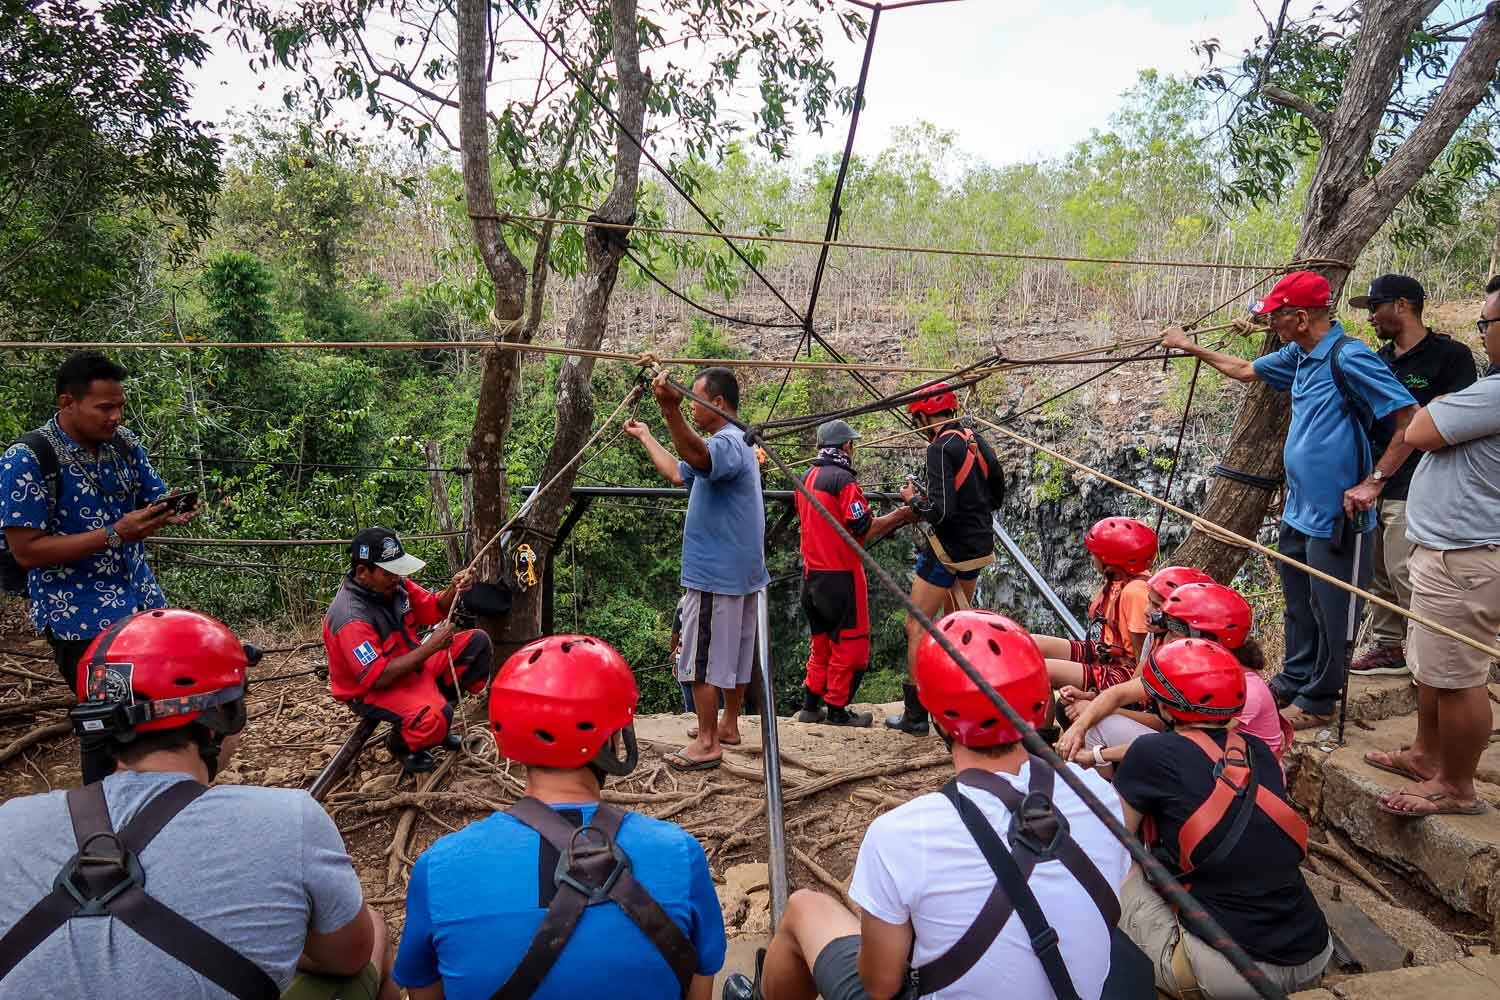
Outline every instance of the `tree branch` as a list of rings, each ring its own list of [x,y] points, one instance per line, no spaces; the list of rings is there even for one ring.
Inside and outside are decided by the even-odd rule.
[[[1265,99],[1272,103],[1299,112],[1325,140],[1329,137],[1331,120],[1328,114],[1300,96],[1274,84],[1265,84],[1260,87],[1260,92]]]

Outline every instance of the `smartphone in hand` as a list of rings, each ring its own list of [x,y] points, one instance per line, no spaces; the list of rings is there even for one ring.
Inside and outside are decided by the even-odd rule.
[[[193,511],[198,506],[198,491],[183,490],[171,492],[153,502],[151,506],[167,505],[172,515],[181,515]]]

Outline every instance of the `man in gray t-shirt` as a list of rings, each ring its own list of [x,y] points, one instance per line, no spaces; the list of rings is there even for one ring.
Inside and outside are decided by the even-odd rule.
[[[138,852],[144,894],[248,960],[250,978],[300,1000],[338,996],[352,1000],[395,1000],[397,990],[381,972],[388,971],[385,923],[363,903],[361,887],[337,828],[318,803],[300,790],[208,785],[217,766],[234,752],[244,720],[244,670],[252,657],[223,625],[193,612],[171,610],[135,615],[97,641],[86,657],[75,723],[105,737],[120,770],[84,789],[14,798],[0,806],[0,997],[225,998],[233,994],[136,931],[116,909],[101,917],[71,917],[11,964],[5,956],[18,921],[54,890],[54,882],[79,850],[75,829],[89,796],[101,796],[116,834],[165,795],[196,792]],[[115,884],[123,876],[119,867],[95,865],[74,882],[81,887]],[[100,835],[89,841],[89,854],[114,854],[118,840]]]
[[[1413,545],[1409,560],[1413,614],[1494,646],[1500,629],[1500,375],[1491,375],[1458,392],[1437,398],[1412,419],[1405,440],[1426,453],[1415,471],[1407,504],[1407,539]],[[1418,726],[1414,743],[1406,750],[1365,754],[1368,763],[1409,778],[1416,784],[1384,796],[1379,804],[1388,812],[1404,817],[1487,811],[1475,792],[1474,777],[1480,755],[1488,747],[1492,722],[1488,684],[1492,663],[1489,655],[1412,620],[1408,634],[1408,655],[1419,690]],[[1500,278],[1491,278],[1477,326],[1492,364],[1500,363]]]

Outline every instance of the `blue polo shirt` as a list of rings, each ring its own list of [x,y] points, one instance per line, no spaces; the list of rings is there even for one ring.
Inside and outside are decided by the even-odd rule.
[[[429,986],[441,979],[446,1000],[488,1000],[513,972],[541,924],[550,896],[556,856],[529,827],[501,812],[437,840],[415,863],[407,890],[406,921],[394,969],[395,982],[406,988]],[[533,996],[539,1000],[574,1000],[581,997],[607,997],[611,1000],[660,1000],[680,995],[677,979],[656,948],[614,902],[608,902],[587,908],[556,963]],[[633,812],[623,821],[617,842],[631,860],[634,876],[684,931],[698,953],[698,974],[712,976],[723,966],[726,944],[722,915],[703,849],[693,837],[673,824]],[[576,825],[590,821],[597,805],[553,807]]]
[[[1366,434],[1358,427],[1332,375],[1329,355],[1339,341],[1349,339],[1352,345],[1343,349],[1338,359],[1348,390],[1366,401],[1377,420],[1416,402],[1377,354],[1360,341],[1349,338],[1337,322],[1309,353],[1294,343],[1254,360],[1255,373],[1274,390],[1291,392],[1291,421],[1284,448],[1287,491],[1283,514],[1283,523],[1311,537],[1329,538],[1343,513],[1343,493],[1361,481],[1372,467],[1374,459]],[[1362,517],[1360,531],[1373,527],[1373,510]]]
[[[37,527],[53,534],[82,534],[112,525],[126,514],[163,496],[168,491],[135,435],[121,427],[113,440],[92,454],[65,433],[55,417],[38,430],[50,441],[59,463],[57,501],[53,505],[37,457],[26,444],[13,444],[0,458],[0,527]],[[144,543],[136,541],[90,555],[74,563],[30,569],[26,575],[32,622],[38,633],[50,629],[55,638],[76,640],[96,637],[116,621],[137,611],[165,606],[165,599],[146,561]]]

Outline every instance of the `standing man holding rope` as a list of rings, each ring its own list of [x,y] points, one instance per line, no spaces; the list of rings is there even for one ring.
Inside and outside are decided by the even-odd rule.
[[[1330,285],[1319,273],[1298,270],[1283,277],[1253,310],[1285,344],[1281,349],[1251,361],[1202,347],[1179,327],[1163,331],[1162,347],[1195,355],[1226,376],[1244,382],[1262,381],[1277,391],[1291,391],[1291,421],[1283,453],[1287,482],[1279,549],[1285,555],[1360,587],[1368,584],[1373,546],[1373,521],[1367,514],[1412,451],[1403,433],[1418,406],[1380,357],[1333,321]],[[1346,677],[1350,594],[1281,564],[1281,584],[1286,603],[1284,669],[1270,684],[1288,722],[1297,730],[1314,729],[1330,724]],[[1379,457],[1372,454],[1371,424],[1392,416],[1395,428],[1389,445]]]
[[[686,592],[677,670],[678,681],[691,682],[698,724],[686,746],[665,758],[669,766],[682,771],[718,768],[724,744],[739,744],[738,720],[744,692],[751,679],[755,647],[757,593],[770,584],[764,556],[764,505],[758,461],[742,430],[708,407],[691,402],[691,428],[681,410],[682,395],[663,371],[653,380],[652,389],[669,432],[676,456],[657,441],[642,421],[626,420],[624,430],[641,442],[657,471],[673,486],[686,486],[689,492],[681,556],[681,582]],[[690,391],[729,415],[738,417],[739,383],[730,368],[712,367],[698,372]],[[718,714],[719,691],[724,697],[724,717]]]
[[[799,493],[796,498],[803,564],[802,604],[811,630],[811,650],[807,661],[803,710],[796,717],[803,722],[825,721],[831,725],[869,727],[873,721],[870,713],[851,713],[847,710],[870,663],[870,636],[867,585],[863,562],[813,509],[809,500]],[[851,534],[866,546],[913,518],[909,507],[901,507],[876,519],[859,485],[853,465],[854,443],[861,436],[844,420],[830,420],[817,428],[818,454],[803,483],[825,508],[837,515]]]
[[[909,522],[920,523],[926,542],[918,551],[911,594],[913,602],[930,618],[937,618],[942,612],[969,608],[981,569],[994,561],[991,514],[1003,499],[1004,481],[998,460],[991,446],[971,428],[958,426],[958,397],[946,383],[937,383],[907,408],[918,430],[927,438],[925,486],[921,489],[909,481],[901,491],[910,508]],[[885,726],[913,735],[926,735],[929,731],[927,712],[919,700],[912,678],[917,650],[925,631],[917,620],[909,615],[906,621],[908,681],[903,684],[904,713],[886,719]]]

